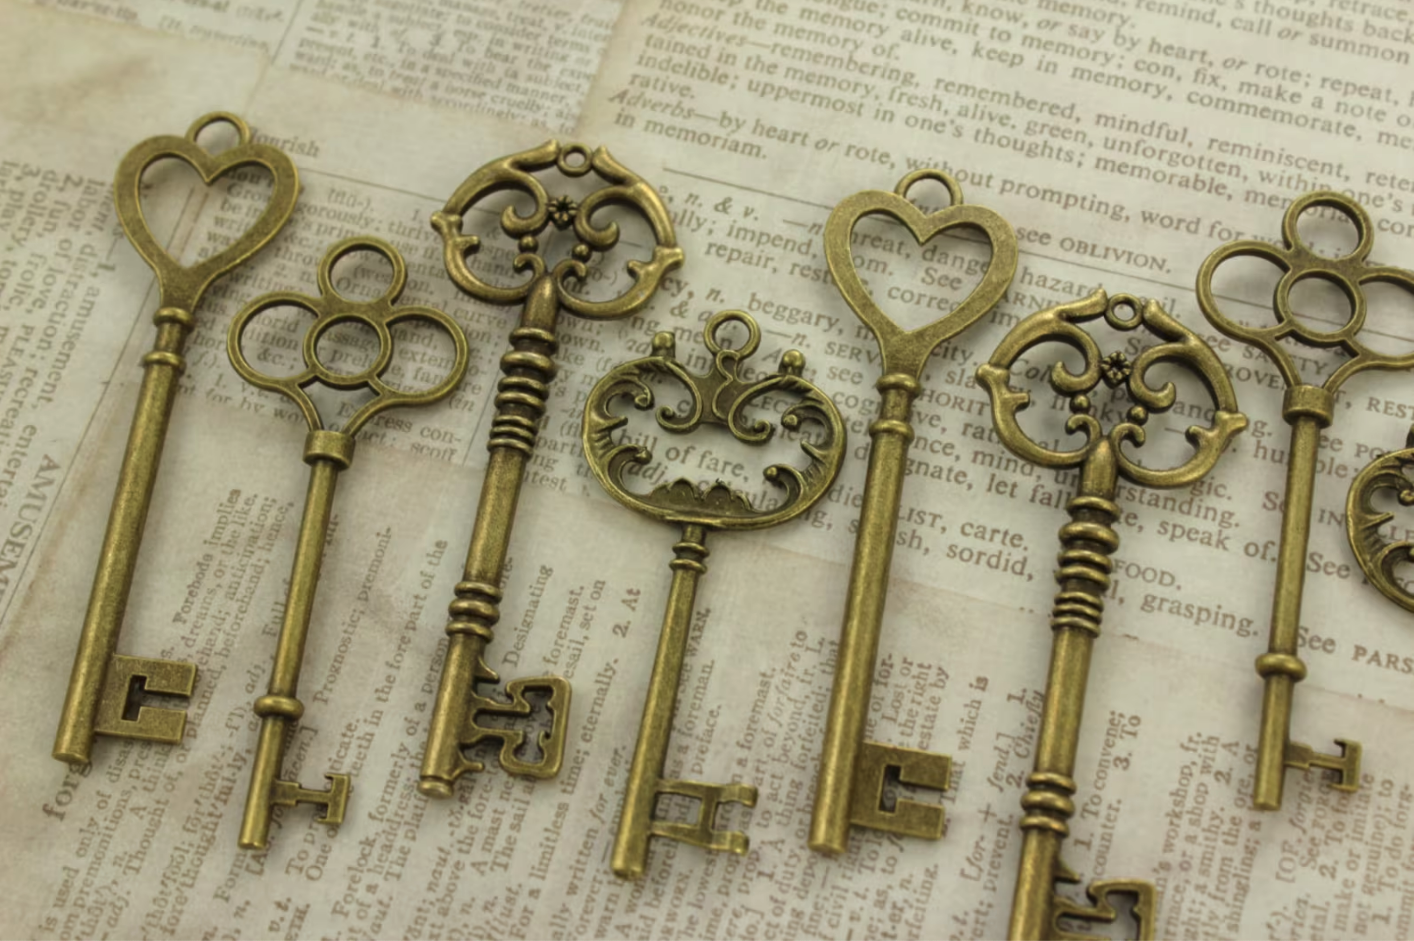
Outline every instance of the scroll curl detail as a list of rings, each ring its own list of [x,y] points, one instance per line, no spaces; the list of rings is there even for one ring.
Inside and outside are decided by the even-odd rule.
[[[1040,311],[1018,324],[1000,343],[989,362],[978,369],[978,376],[990,393],[995,424],[1004,443],[1022,458],[1048,468],[1081,466],[1102,438],[1110,440],[1120,474],[1134,483],[1158,488],[1190,485],[1210,471],[1232,437],[1246,426],[1246,418],[1238,410],[1235,393],[1219,359],[1207,344],[1164,311],[1160,303],[1123,294],[1111,296],[1099,288],[1086,298]],[[1211,426],[1189,426],[1185,435],[1196,453],[1188,460],[1175,468],[1157,469],[1139,464],[1124,453],[1122,443],[1144,444],[1149,415],[1167,411],[1175,405],[1178,391],[1171,382],[1155,387],[1148,383],[1149,370],[1165,362],[1186,368],[1200,380],[1216,407]],[[1058,394],[1070,399],[1072,413],[1065,430],[1085,436],[1085,443],[1072,450],[1055,450],[1029,438],[1016,417],[1033,403],[1029,393],[1010,388],[1011,368],[1029,349],[1050,341],[1074,348],[1085,358],[1080,372],[1073,372],[1060,360],[1050,369],[1049,384]],[[1123,352],[1105,355],[1081,324],[1101,318],[1116,331],[1144,329],[1161,341],[1144,349],[1132,360]],[[1105,431],[1090,395],[1102,382],[1112,388],[1124,387],[1133,405],[1122,419]]]
[[[1351,547],[1366,577],[1386,597],[1407,610],[1414,611],[1414,595],[1397,580],[1394,570],[1400,565],[1414,562],[1414,541],[1409,539],[1388,543],[1380,536],[1379,529],[1393,519],[1394,513],[1376,510],[1373,504],[1375,496],[1382,490],[1392,491],[1401,506],[1414,506],[1414,481],[1407,473],[1414,465],[1414,447],[1383,455],[1365,467],[1351,484],[1346,509],[1347,533]]]
[[[702,376],[691,373],[676,358],[672,333],[659,333],[653,341],[653,355],[618,366],[598,381],[586,404],[583,437],[584,453],[596,478],[614,498],[630,508],[665,521],[736,530],[765,528],[798,516],[823,495],[839,472],[845,449],[845,428],[830,397],[801,377],[805,359],[797,350],[786,351],[776,372],[754,382],[740,378],[741,363],[759,348],[760,334],[753,320],[739,310],[717,313],[705,330],[705,342],[713,357],[713,369]],[[642,412],[656,407],[651,380],[666,376],[687,391],[685,408],[657,407],[655,418],[662,430],[681,435],[708,424],[723,427],[744,444],[763,445],[775,434],[776,426],[764,419],[749,419],[746,410],[768,394],[787,394],[798,399],[780,415],[779,426],[794,431],[813,421],[825,431],[821,442],[801,441],[801,450],[811,459],[805,468],[776,463],[764,468],[763,477],[782,492],[779,504],[769,510],[756,507],[750,497],[720,479],[705,489],[682,477],[659,485],[645,495],[631,491],[624,476],[629,467],[650,465],[654,453],[642,445],[614,440],[615,434],[629,419],[612,411],[611,403],[624,397]],[[749,330],[747,342],[737,349],[722,343],[721,330],[729,322],[741,323]]]

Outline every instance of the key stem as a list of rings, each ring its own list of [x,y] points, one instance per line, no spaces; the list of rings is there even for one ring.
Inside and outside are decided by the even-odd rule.
[[[821,755],[809,843],[811,850],[836,855],[847,851],[855,769],[863,742],[881,630],[909,444],[915,435],[910,423],[912,402],[921,389],[917,380],[901,372],[884,375],[876,384],[881,394],[879,418],[870,425],[871,451],[837,657],[823,750]]]
[[[319,430],[308,433],[304,458],[311,468],[308,489],[290,579],[290,586],[267,694],[256,701],[253,710],[263,719],[239,839],[241,848],[262,849],[268,845],[273,789],[282,769],[289,727],[302,716],[304,708],[297,696],[298,681],[322,564],[338,474],[349,466],[353,457],[354,439],[339,432]]]
[[[674,572],[626,789],[621,818],[612,856],[612,870],[622,878],[640,878],[645,871],[653,814],[662,777],[690,632],[698,581],[707,570],[706,527],[699,524],[685,524],[681,541],[674,546],[675,557],[669,564]]]

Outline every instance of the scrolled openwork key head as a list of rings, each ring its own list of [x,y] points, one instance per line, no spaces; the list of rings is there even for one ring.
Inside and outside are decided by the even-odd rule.
[[[618,162],[602,146],[592,151],[577,142],[563,145],[553,139],[533,149],[492,161],[471,174],[432,218],[432,225],[444,240],[444,262],[449,275],[462,290],[482,300],[501,305],[524,302],[547,271],[547,261],[539,253],[541,236],[550,228],[572,232],[577,241],[570,255],[548,272],[560,305],[578,316],[594,320],[619,318],[636,312],[650,299],[667,273],[682,264],[684,258],[666,208],[656,190]],[[650,226],[656,243],[650,261],[629,260],[626,265],[632,285],[616,297],[595,301],[571,292],[571,285],[585,281],[593,255],[614,249],[620,239],[620,227],[613,221],[597,225],[595,215],[610,205],[637,211]],[[518,252],[512,263],[515,272],[530,272],[524,284],[500,287],[483,280],[467,262],[482,249],[482,239],[462,231],[463,217],[482,200],[505,191],[521,192],[534,199],[530,213],[523,215],[511,204],[500,213],[500,231],[517,242]],[[572,180],[593,172],[605,185],[578,201],[567,195],[552,196],[535,173],[552,168]]]
[[[1099,288],[1085,299],[1045,309],[1023,320],[1001,341],[989,362],[978,369],[978,377],[991,397],[994,423],[1004,444],[1024,459],[1045,467],[1068,468],[1083,465],[1103,440],[1108,442],[1120,475],[1139,485],[1168,488],[1192,484],[1210,471],[1231,439],[1247,425],[1246,417],[1239,412],[1234,390],[1215,352],[1203,340],[1165,312],[1158,302],[1122,294],[1111,296]],[[1190,426],[1185,433],[1195,453],[1178,467],[1159,469],[1147,467],[1127,457],[1122,447],[1125,441],[1141,447],[1146,439],[1145,425],[1152,414],[1168,411],[1177,402],[1177,389],[1171,382],[1155,388],[1147,384],[1148,371],[1161,363],[1184,367],[1201,381],[1216,407],[1209,427]],[[1009,387],[1011,368],[1029,349],[1048,342],[1060,342],[1080,352],[1085,359],[1081,372],[1071,372],[1063,362],[1056,362],[1048,375],[1051,388],[1070,401],[1071,413],[1065,430],[1084,435],[1085,443],[1070,451],[1055,450],[1029,438],[1016,417],[1033,403],[1029,393]],[[1101,319],[1112,329],[1128,332],[1142,328],[1159,340],[1132,358],[1122,350],[1105,354],[1081,324]],[[1105,430],[1090,395],[1102,383],[1113,389],[1124,388],[1132,404],[1122,419]]]
[[[377,413],[389,408],[433,404],[451,393],[463,378],[469,359],[468,343],[459,325],[445,312],[426,306],[395,306],[406,284],[406,266],[399,252],[386,241],[369,237],[356,237],[337,243],[326,252],[318,271],[320,294],[317,298],[294,292],[277,292],[260,297],[241,310],[231,323],[228,335],[228,354],[237,373],[254,386],[288,396],[300,409],[312,432],[324,429],[324,422],[306,389],[317,382],[340,391],[370,390],[375,395],[352,415],[339,431],[350,438]],[[273,377],[251,365],[241,346],[245,331],[259,314],[282,305],[302,309],[315,317],[302,339],[303,369],[289,377]],[[453,361],[440,381],[426,389],[414,392],[398,390],[383,380],[393,362],[394,344],[391,328],[401,322],[426,322],[447,333],[454,347]],[[344,373],[326,364],[319,356],[319,340],[333,327],[351,322],[373,330],[380,348],[370,365],[354,373]],[[333,268],[345,256],[366,251],[382,256],[392,265],[392,281],[381,296],[365,301],[347,298],[334,287]]]
[[[1219,247],[1206,258],[1197,277],[1197,300],[1206,318],[1221,332],[1238,341],[1261,349],[1274,363],[1290,388],[1304,384],[1294,359],[1279,343],[1289,338],[1309,347],[1327,350],[1338,349],[1350,357],[1335,369],[1320,388],[1333,394],[1348,378],[1366,369],[1400,370],[1414,367],[1414,352],[1395,357],[1372,350],[1357,338],[1366,321],[1368,306],[1364,286],[1373,283],[1393,284],[1414,294],[1414,272],[1388,266],[1371,265],[1366,262],[1374,243],[1374,226],[1367,212],[1351,198],[1332,190],[1307,193],[1294,201],[1285,213],[1282,225],[1283,248],[1258,240],[1240,240]],[[1233,321],[1223,313],[1212,288],[1215,273],[1222,262],[1241,257],[1257,257],[1278,266],[1284,273],[1275,287],[1272,304],[1274,323],[1265,327],[1252,327]],[[1334,330],[1318,330],[1296,318],[1290,295],[1299,282],[1314,278],[1336,285],[1351,307],[1348,321]],[[1346,217],[1357,231],[1357,244],[1348,254],[1334,259],[1318,255],[1298,233],[1298,221],[1303,212],[1314,207],[1330,208]]]
[[[711,529],[742,530],[770,527],[798,516],[825,494],[838,472],[845,452],[845,428],[831,398],[801,376],[806,360],[797,350],[783,353],[778,371],[755,382],[740,378],[741,363],[759,348],[760,332],[754,321],[741,311],[725,311],[714,316],[704,331],[705,344],[714,357],[711,372],[694,376],[676,358],[672,333],[659,333],[654,339],[652,356],[621,365],[604,376],[589,395],[583,429],[584,453],[596,478],[615,499],[630,508],[665,521],[706,526]],[[780,426],[793,432],[811,420],[823,429],[822,441],[801,440],[801,450],[811,459],[805,468],[776,463],[765,468],[764,478],[781,492],[780,502],[771,509],[756,508],[749,497],[720,480],[705,489],[684,478],[661,484],[645,495],[631,491],[623,477],[630,465],[646,466],[653,461],[653,452],[642,445],[615,442],[613,434],[629,420],[610,409],[616,399],[628,397],[639,410],[654,409],[655,399],[650,380],[657,376],[675,379],[689,394],[689,406],[682,414],[667,406],[656,409],[657,425],[674,434],[689,433],[705,424],[723,427],[744,444],[763,445],[773,436],[776,427],[764,419],[748,420],[746,410],[765,395],[786,394],[800,399],[780,415]],[[723,328],[731,322],[745,325],[749,337],[739,349],[723,341]]]
[[[1380,528],[1395,518],[1393,512],[1377,510],[1373,500],[1382,491],[1391,491],[1401,507],[1414,506],[1414,480],[1409,475],[1414,466],[1414,429],[1411,430],[1405,449],[1382,455],[1365,467],[1353,481],[1348,495],[1346,511],[1347,533],[1351,547],[1366,577],[1386,598],[1414,613],[1414,594],[1397,579],[1395,571],[1398,566],[1414,562],[1414,540],[1406,539],[1387,543],[1379,533]]]

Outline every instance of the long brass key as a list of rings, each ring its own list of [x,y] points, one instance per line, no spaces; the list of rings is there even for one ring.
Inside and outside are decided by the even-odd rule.
[[[893,767],[904,784],[946,790],[952,765],[948,756],[864,741],[909,443],[914,435],[909,419],[927,361],[934,348],[963,331],[992,309],[1003,297],[1017,268],[1017,245],[1014,231],[1002,217],[986,208],[964,204],[960,187],[949,175],[935,170],[919,170],[904,177],[892,192],[866,191],[847,198],[832,211],[824,230],[827,264],[844,299],[878,339],[882,356],[879,417],[870,425],[870,457],[817,783],[809,845],[814,850],[835,855],[847,851],[850,824],[911,836],[940,839],[945,828],[942,807],[901,799],[893,810],[884,810],[883,795],[887,771]],[[926,326],[905,332],[878,307],[853,264],[851,235],[858,222],[870,215],[890,216],[904,224],[920,244],[955,227],[979,230],[990,242],[993,256],[977,288],[949,314]],[[937,180],[948,189],[952,205],[926,216],[906,198],[911,186],[922,180]]]
[[[184,735],[186,716],[184,710],[140,705],[132,718],[126,717],[138,693],[191,697],[197,670],[193,663],[120,655],[116,652],[180,374],[185,369],[184,345],[195,324],[194,312],[209,285],[266,246],[290,218],[299,191],[298,174],[292,161],[276,147],[252,142],[250,129],[238,116],[220,112],[202,116],[183,136],[156,136],[135,146],[121,161],[113,184],[117,216],[131,243],[157,276],[160,300],[154,319],[158,331],[153,349],[143,357],[143,378],[52,754],[60,761],[88,763],[96,734],[178,744]],[[195,170],[208,185],[240,167],[262,167],[272,175],[273,187],[266,208],[247,231],[221,251],[189,267],[180,266],[153,236],[141,208],[141,177],[152,164],[167,157],[180,160]],[[239,144],[213,156],[195,141],[204,129],[224,122],[238,131]]]
[[[1034,766],[1022,804],[1023,847],[1009,930],[1012,939],[1075,938],[1060,925],[1060,918],[1108,924],[1118,917],[1108,898],[1118,893],[1133,896],[1142,939],[1154,937],[1155,888],[1151,883],[1134,880],[1101,880],[1089,886],[1090,909],[1056,895],[1055,884],[1080,882],[1059,857],[1078,790],[1073,776],[1093,644],[1099,635],[1111,567],[1110,557],[1120,543],[1112,525],[1120,513],[1114,501],[1119,476],[1141,486],[1169,488],[1191,485],[1210,472],[1232,438],[1247,425],[1227,376],[1214,351],[1152,301],[1097,290],[1085,299],[1037,312],[1012,329],[977,375],[991,398],[993,418],[1001,441],[1018,456],[1046,468],[1079,468],[1079,490],[1066,508],[1072,520],[1061,528],[1058,585],[1051,616],[1052,652]],[[1186,367],[1200,379],[1215,405],[1211,427],[1190,426],[1185,434],[1196,453],[1173,469],[1151,469],[1132,460],[1121,450],[1126,441],[1136,448],[1145,443],[1147,420],[1174,407],[1178,395],[1172,382],[1154,388],[1147,383],[1147,370],[1157,365]],[[1063,343],[1084,355],[1083,370],[1075,374],[1058,361],[1049,375],[1052,390],[1071,401],[1067,432],[1085,436],[1083,445],[1062,452],[1033,441],[1020,426],[1016,414],[1033,404],[1029,394],[1009,388],[1010,369],[1027,351],[1043,343]],[[1144,329],[1162,342],[1146,347],[1132,359],[1122,350],[1105,355],[1081,325],[1099,319],[1118,331]],[[1123,388],[1133,405],[1106,432],[1102,420],[1110,418],[1110,408],[1090,398],[1101,382],[1112,389]]]
[[[239,840],[242,848],[261,849],[267,847],[273,806],[311,803],[325,808],[319,822],[336,824],[342,821],[350,788],[348,775],[328,774],[329,790],[306,789],[280,778],[288,735],[305,710],[297,695],[298,680],[313,609],[338,474],[352,464],[356,433],[377,414],[392,407],[428,405],[448,396],[461,381],[469,360],[467,340],[459,326],[444,312],[428,307],[394,306],[406,283],[406,265],[397,250],[382,240],[364,237],[345,240],[328,249],[318,271],[319,298],[293,293],[276,293],[262,296],[243,309],[232,322],[228,337],[228,354],[238,374],[253,385],[285,395],[299,407],[310,429],[303,456],[311,471],[282,625],[267,694],[256,701],[253,709],[262,721]],[[253,367],[242,350],[242,335],[257,315],[276,307],[298,307],[316,317],[302,340],[304,370],[284,378],[271,377]],[[395,352],[390,328],[404,322],[423,322],[448,333],[455,351],[451,368],[437,384],[419,392],[399,391],[384,382]],[[392,266],[392,282],[382,296],[368,301],[349,300],[336,290],[331,273],[339,260],[358,251],[381,254]],[[333,327],[351,323],[368,327],[380,343],[377,355],[367,367],[355,373],[340,372],[320,360],[318,341]],[[370,390],[374,396],[353,413],[341,430],[326,429],[317,407],[305,389],[317,382],[340,391]]]
[[[563,759],[571,689],[567,680],[558,676],[518,679],[505,685],[509,703],[479,693],[476,686],[500,680],[483,659],[500,616],[501,584],[524,472],[532,455],[546,407],[549,384],[555,373],[556,323],[560,309],[589,320],[611,320],[631,315],[646,305],[665,275],[683,262],[666,209],[656,191],[600,148],[591,153],[581,145],[550,141],[537,148],[489,163],[468,177],[431,221],[444,240],[444,262],[451,279],[468,295],[495,304],[523,304],[520,324],[510,335],[512,349],[504,354],[488,444],[489,456],[464,571],[449,608],[448,645],[422,763],[419,791],[431,797],[451,797],[453,784],[463,773],[483,771],[484,764],[467,758],[463,751],[485,740],[501,739],[500,764],[510,773],[540,778],[557,775]],[[595,225],[594,214],[608,205],[636,210],[650,225],[656,242],[649,262],[629,261],[630,287],[614,298],[592,302],[569,289],[586,278],[593,253],[610,251],[621,236],[617,224]],[[480,238],[462,233],[462,218],[481,200],[505,190],[530,195],[535,207],[525,216],[509,205],[500,216],[501,231],[519,242],[513,268],[531,273],[529,280],[513,288],[490,284],[471,271],[466,260],[481,249]],[[537,760],[519,756],[526,737],[522,730],[479,725],[478,714],[525,716],[531,712],[527,691],[547,693],[552,727],[539,736]],[[566,195],[551,199],[535,172],[552,168],[573,179],[592,172],[605,184],[578,203]],[[551,269],[539,254],[541,237],[549,227],[571,232],[576,241],[572,255]]]
[[[714,816],[722,803],[756,804],[756,787],[738,783],[724,785],[666,779],[663,772],[689,636],[698,581],[706,571],[708,531],[761,529],[794,519],[825,495],[840,469],[845,449],[845,428],[831,399],[800,376],[806,360],[797,350],[784,353],[777,372],[754,382],[740,378],[739,367],[759,347],[760,335],[756,322],[740,311],[717,313],[703,335],[715,362],[712,373],[691,375],[676,359],[673,333],[660,333],[654,338],[652,356],[619,366],[602,378],[588,397],[583,426],[584,453],[596,478],[616,500],[634,510],[683,527],[683,538],[674,546],[673,579],[627,786],[611,866],[619,877],[638,878],[645,872],[650,837],[665,837],[713,850],[747,854],[749,843],[745,833],[716,829]],[[628,397],[640,411],[655,407],[651,378],[668,377],[685,388],[690,401],[684,413],[665,408],[657,411],[658,426],[676,435],[707,425],[722,427],[745,444],[764,445],[776,430],[768,421],[748,421],[743,412],[766,395],[799,399],[781,415],[781,426],[794,431],[810,421],[824,429],[822,441],[802,440],[801,448],[811,461],[804,469],[778,463],[765,469],[765,479],[781,491],[779,504],[758,509],[749,497],[720,480],[705,489],[683,478],[659,485],[646,495],[631,491],[623,475],[627,469],[652,463],[653,453],[640,445],[614,442],[612,435],[628,421],[609,410],[615,399]],[[683,795],[700,802],[695,823],[678,823],[653,818],[659,796]],[[724,344],[721,329],[732,321],[746,326],[749,336],[741,348]]]
[[[1347,379],[1366,369],[1396,370],[1414,367],[1414,353],[1393,357],[1370,350],[1356,338],[1365,323],[1367,306],[1362,284],[1392,283],[1414,291],[1414,272],[1365,264],[1373,245],[1374,226],[1363,208],[1341,193],[1325,191],[1305,194],[1290,205],[1282,222],[1284,248],[1255,240],[1237,241],[1218,248],[1204,261],[1197,278],[1197,296],[1205,316],[1220,332],[1257,348],[1269,356],[1287,384],[1282,416],[1291,427],[1285,502],[1277,560],[1268,652],[1256,659],[1256,670],[1265,682],[1253,801],[1258,809],[1275,810],[1281,807],[1286,768],[1324,768],[1334,789],[1353,792],[1358,789],[1362,748],[1357,741],[1337,739],[1341,755],[1327,755],[1289,739],[1295,684],[1305,678],[1308,670],[1298,654],[1299,625],[1320,435],[1334,420],[1335,394]],[[1222,313],[1213,291],[1213,276],[1221,263],[1245,255],[1270,261],[1284,271],[1273,297],[1274,325],[1256,329],[1233,321]],[[1318,332],[1296,318],[1289,297],[1297,282],[1316,277],[1338,286],[1352,307],[1349,321],[1337,329]],[[1358,243],[1348,255],[1334,259],[1318,256],[1298,235],[1298,216],[1314,206],[1332,209],[1346,216],[1357,229]],[[1304,382],[1292,357],[1279,343],[1288,338],[1310,347],[1339,350],[1350,356],[1319,386]]]

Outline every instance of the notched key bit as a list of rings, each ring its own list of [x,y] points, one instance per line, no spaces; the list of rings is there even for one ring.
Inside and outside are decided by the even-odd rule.
[[[115,176],[114,193],[117,216],[131,243],[156,274],[160,298],[154,321],[158,329],[154,348],[142,358],[143,378],[52,754],[59,761],[89,763],[96,734],[178,744],[184,735],[185,711],[138,705],[141,692],[191,697],[197,669],[193,663],[121,656],[116,652],[180,374],[186,369],[182,354],[188,334],[196,327],[194,314],[207,287],[267,245],[290,218],[299,190],[297,169],[285,154],[271,145],[254,143],[248,126],[237,116],[220,112],[200,117],[183,136],[159,136],[140,143],[124,157]],[[263,167],[274,181],[267,207],[246,232],[221,251],[184,268],[156,241],[142,212],[140,189],[143,173],[157,161],[171,158],[187,163],[207,185],[241,167]],[[229,124],[238,133],[238,144],[214,156],[196,142],[200,133],[214,124]]]
[[[547,695],[553,725],[541,738],[538,761],[519,757],[521,741],[505,730],[484,727],[477,722],[478,713],[521,714],[475,692],[475,685],[496,676],[483,660],[500,616],[501,584],[522,482],[545,414],[549,385],[555,374],[556,326],[560,310],[591,321],[621,319],[642,309],[665,277],[684,260],[665,206],[651,186],[621,165],[602,147],[591,152],[582,145],[553,142],[491,162],[468,177],[431,221],[444,242],[444,262],[449,275],[462,291],[489,304],[522,304],[520,324],[510,335],[512,349],[504,354],[488,444],[489,456],[462,580],[456,586],[446,630],[449,639],[420,774],[419,790],[429,797],[448,798],[462,774],[484,770],[484,763],[468,759],[463,751],[486,739],[501,737],[500,763],[510,773],[548,779],[559,772],[564,751],[571,688],[567,680],[555,676],[513,681],[506,690],[538,690]],[[620,241],[619,225],[595,223],[595,214],[608,205],[635,211],[647,222],[655,239],[650,260],[627,262],[628,285],[620,295],[594,302],[571,289],[585,279],[594,254],[611,251]],[[507,190],[523,194],[534,202],[528,214],[508,205],[500,216],[501,232],[517,242],[514,270],[532,275],[521,285],[505,287],[483,280],[467,263],[482,248],[479,237],[462,233],[463,218],[481,200]],[[551,198],[537,172],[552,169],[570,179],[592,174],[603,185],[578,202],[565,195]],[[542,236],[551,228],[572,234],[575,244],[570,256],[551,269],[540,254]]]
[[[1023,846],[1010,924],[1011,939],[1074,937],[1061,926],[1062,918],[1109,924],[1118,916],[1107,897],[1117,894],[1132,895],[1140,938],[1153,938],[1156,889],[1151,884],[1131,879],[1094,882],[1088,890],[1093,906],[1083,909],[1056,893],[1055,884],[1080,882],[1059,857],[1075,807],[1075,766],[1093,645],[1099,634],[1118,536],[1112,526],[1121,511],[1115,502],[1119,477],[1141,486],[1168,488],[1190,486],[1209,473],[1234,436],[1246,426],[1229,379],[1212,349],[1152,301],[1121,294],[1109,296],[1100,288],[1085,299],[1034,313],[1011,330],[976,376],[989,395],[998,437],[1016,455],[1045,468],[1079,468],[1079,491],[1066,508],[1072,520],[1061,528],[1058,585],[1051,614],[1052,652],[1033,768],[1022,803]],[[1122,449],[1126,442],[1136,449],[1145,444],[1150,416],[1171,410],[1179,397],[1173,383],[1150,387],[1147,372],[1154,366],[1183,367],[1198,377],[1215,404],[1210,427],[1189,426],[1185,434],[1195,453],[1179,467],[1158,470],[1132,460]],[[1062,343],[1084,356],[1083,369],[1074,373],[1060,360],[1048,374],[1052,391],[1071,401],[1067,432],[1084,436],[1083,444],[1065,452],[1036,442],[1022,428],[1016,416],[1032,404],[1031,394],[1010,388],[1011,367],[1032,349],[1046,343]],[[1134,356],[1123,349],[1104,355],[1082,324],[1100,319],[1115,331],[1143,330],[1159,340]],[[1090,396],[1102,382],[1111,389],[1123,389],[1133,406],[1107,431],[1100,422],[1105,413]]]
[[[312,468],[268,694],[256,700],[253,710],[262,720],[239,839],[241,848],[266,849],[274,806],[307,803],[322,807],[320,823],[337,824],[343,820],[351,785],[347,774],[326,774],[330,787],[322,792],[279,778],[289,733],[305,710],[297,695],[298,680],[312,614],[338,474],[352,464],[356,433],[374,416],[391,407],[430,405],[449,395],[461,381],[469,360],[467,340],[457,323],[444,312],[430,307],[394,306],[406,284],[406,266],[400,254],[385,241],[365,237],[345,240],[329,248],[318,270],[319,298],[293,293],[266,294],[243,309],[232,322],[227,341],[228,354],[239,376],[257,387],[285,395],[298,406],[309,427],[303,459]],[[314,317],[301,343],[305,369],[284,379],[266,375],[252,366],[242,350],[242,336],[255,317],[268,310],[285,306],[303,309]],[[393,363],[394,342],[391,328],[404,322],[421,322],[449,335],[455,354],[445,377],[420,393],[399,391],[383,381]],[[392,267],[392,282],[381,297],[363,302],[346,298],[334,287],[333,268],[342,258],[361,251],[382,255]],[[343,373],[322,361],[318,341],[331,328],[351,323],[366,327],[378,338],[378,352],[369,366],[355,373]],[[328,430],[306,389],[317,382],[339,391],[371,391],[374,396],[353,413],[341,430]]]
[[[585,405],[582,448],[595,477],[615,499],[629,508],[683,528],[682,538],[674,547],[673,578],[613,851],[612,870],[622,878],[639,878],[645,873],[650,837],[670,838],[711,850],[747,854],[750,842],[744,833],[716,828],[716,812],[723,802],[755,806],[757,788],[740,783],[718,784],[665,779],[663,773],[692,620],[697,583],[706,570],[708,531],[760,529],[794,519],[825,495],[840,469],[845,449],[845,427],[830,398],[801,377],[805,357],[794,349],[783,353],[778,371],[752,383],[739,377],[740,363],[758,349],[761,333],[753,320],[741,311],[718,313],[706,327],[705,342],[714,359],[713,372],[693,376],[676,360],[673,333],[660,333],[654,338],[652,356],[619,366],[599,381]],[[665,407],[655,413],[660,428],[681,435],[708,424],[723,427],[745,444],[764,445],[776,430],[768,421],[748,421],[743,412],[764,395],[783,395],[799,400],[780,415],[780,426],[793,431],[810,421],[824,429],[822,441],[801,440],[801,449],[811,459],[804,469],[778,463],[765,469],[764,478],[781,492],[779,503],[770,509],[756,507],[750,498],[721,480],[704,489],[683,478],[659,485],[646,495],[631,491],[624,472],[650,464],[654,457],[648,447],[613,441],[614,433],[628,422],[609,408],[616,399],[629,398],[640,411],[654,409],[653,377],[669,378],[687,389],[688,404],[684,413]],[[691,824],[654,819],[655,805],[663,795],[681,795],[699,801],[697,817]],[[749,337],[740,349],[725,345],[721,329],[733,321],[746,327]]]
[[[833,210],[826,224],[824,242],[828,266],[842,296],[879,342],[882,362],[880,415],[870,426],[870,457],[820,765],[809,842],[811,849],[833,855],[847,851],[850,824],[929,839],[942,838],[944,827],[943,807],[902,800],[891,812],[882,805],[882,779],[888,765],[907,771],[912,782],[945,789],[952,769],[950,757],[864,741],[909,444],[914,434],[910,419],[926,363],[935,348],[972,325],[1000,302],[1015,273],[1018,254],[1015,234],[1004,218],[986,208],[964,204],[960,186],[948,175],[938,170],[920,170],[903,177],[893,192],[867,191],[848,197]],[[946,316],[912,331],[904,331],[880,309],[855,267],[852,251],[852,231],[861,220],[872,215],[890,216],[904,225],[921,244],[950,229],[978,230],[992,245],[992,258],[975,290]],[[928,179],[944,185],[952,204],[927,216],[906,198],[912,186]]]
[[[1357,741],[1339,739],[1340,756],[1324,755],[1289,738],[1295,686],[1308,672],[1298,653],[1299,627],[1320,435],[1335,419],[1335,395],[1346,380],[1367,369],[1402,370],[1414,367],[1414,353],[1394,357],[1373,351],[1357,338],[1366,320],[1367,300],[1362,286],[1369,283],[1392,284],[1414,293],[1414,272],[1366,263],[1374,243],[1374,226],[1365,209],[1345,195],[1330,190],[1304,194],[1290,205],[1282,222],[1283,247],[1256,240],[1237,241],[1217,248],[1204,262],[1197,277],[1197,296],[1204,314],[1217,330],[1238,341],[1258,348],[1270,358],[1287,384],[1282,417],[1292,427],[1285,497],[1277,562],[1268,652],[1256,658],[1256,669],[1265,684],[1252,803],[1260,810],[1281,808],[1286,768],[1321,768],[1331,772],[1330,784],[1338,790],[1357,790],[1362,749]],[[1243,256],[1265,259],[1285,271],[1273,294],[1274,324],[1260,328],[1249,327],[1224,316],[1213,290],[1214,273],[1223,262]],[[1316,277],[1337,286],[1351,304],[1350,320],[1334,330],[1316,330],[1296,317],[1290,295],[1297,282]],[[1318,254],[1301,239],[1297,222],[1304,211],[1320,206],[1343,214],[1357,229],[1357,246],[1346,256],[1331,259]],[[1319,387],[1305,382],[1291,354],[1279,344],[1287,338],[1317,349],[1338,350],[1349,357]]]

